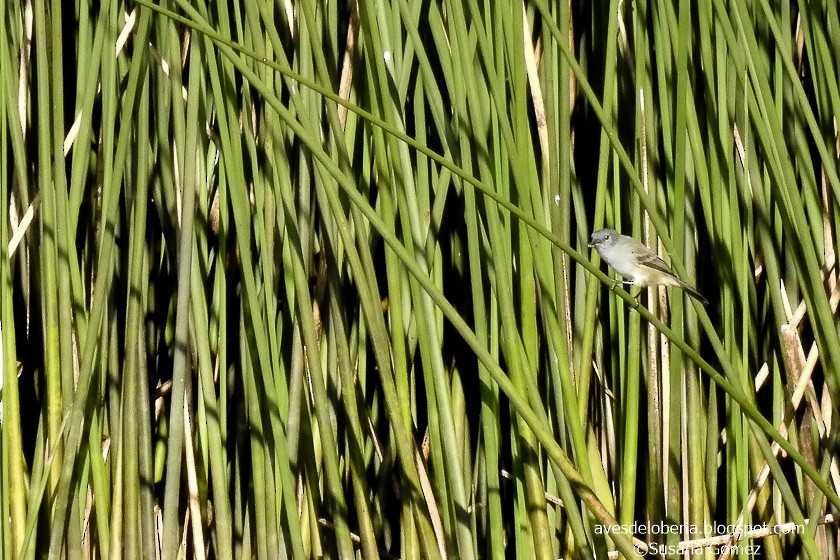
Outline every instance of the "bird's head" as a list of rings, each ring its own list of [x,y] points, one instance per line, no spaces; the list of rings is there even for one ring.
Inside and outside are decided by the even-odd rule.
[[[592,233],[588,247],[592,248],[601,249],[610,247],[616,243],[619,238],[619,234],[615,231],[611,229],[600,229]]]

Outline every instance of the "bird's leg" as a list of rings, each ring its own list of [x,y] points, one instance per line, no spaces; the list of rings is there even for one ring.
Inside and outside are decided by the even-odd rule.
[[[633,310],[637,309],[641,304],[640,300],[643,289],[641,287],[637,294],[633,296],[635,304],[631,306]],[[633,280],[625,280],[624,283],[625,284],[635,285]],[[628,288],[628,292],[630,291]]]
[[[633,278],[627,279],[629,278],[622,277],[621,279],[613,278],[612,280],[612,284],[610,289],[615,292],[616,287],[620,284],[626,285],[635,283],[634,282]]]
[[[612,280],[612,284],[610,287],[610,291],[614,292],[619,285],[624,284],[629,285],[633,285],[633,280],[628,280],[624,278],[620,280],[613,278]],[[631,307],[631,309],[638,309],[639,305],[641,305],[641,301],[639,299],[642,295],[641,291],[633,298],[635,302]]]
[[[622,278],[621,280],[616,279],[612,279],[610,290],[614,292],[619,285],[634,285],[634,279],[626,279]],[[630,307],[633,309],[637,309],[640,305],[640,301],[641,291],[634,297],[634,304]]]

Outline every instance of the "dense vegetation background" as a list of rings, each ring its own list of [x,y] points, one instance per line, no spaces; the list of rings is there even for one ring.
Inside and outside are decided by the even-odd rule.
[[[694,557],[726,557],[727,542],[741,558],[837,558],[839,341],[837,327],[838,136],[840,40],[837,2],[754,0],[526,1],[260,2],[0,0],[0,247],[0,326],[2,330],[2,558],[598,558],[679,552],[706,543]],[[706,308],[673,289],[615,290],[586,246],[590,232],[605,225],[644,240],[712,301]]]

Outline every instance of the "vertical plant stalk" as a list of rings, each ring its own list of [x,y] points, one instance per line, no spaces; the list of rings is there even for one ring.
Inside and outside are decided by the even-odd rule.
[[[179,505],[182,454],[184,450],[184,438],[193,436],[184,433],[183,408],[188,375],[191,375],[189,336],[190,308],[193,242],[195,234],[193,224],[195,215],[196,179],[197,124],[200,86],[201,54],[197,42],[192,40],[190,50],[190,74],[189,78],[185,142],[182,154],[183,166],[180,171],[180,183],[182,187],[182,208],[177,249],[178,257],[177,297],[173,378],[169,415],[170,430],[167,446],[166,480],[164,493],[163,560],[176,560],[179,543],[178,524],[180,520]]]

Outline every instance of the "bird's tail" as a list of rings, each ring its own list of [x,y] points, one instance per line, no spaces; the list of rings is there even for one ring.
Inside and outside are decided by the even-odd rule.
[[[679,287],[684,291],[690,296],[696,299],[705,306],[709,305],[709,301],[695,288],[679,279],[676,280],[679,282]]]

